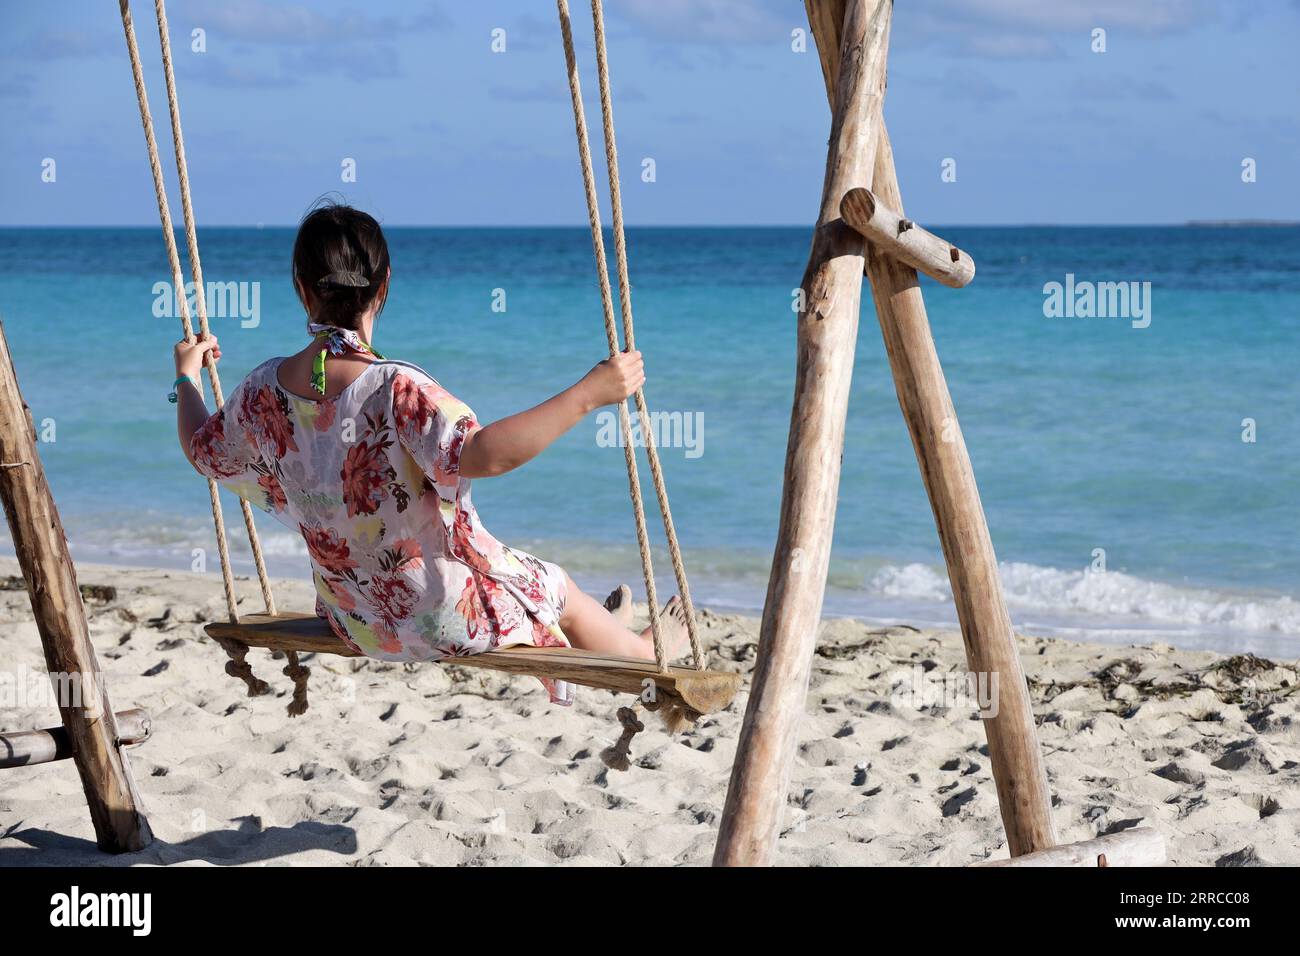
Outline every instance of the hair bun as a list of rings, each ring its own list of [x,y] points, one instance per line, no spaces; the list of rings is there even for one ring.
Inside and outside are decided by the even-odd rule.
[[[337,288],[367,288],[370,284],[370,280],[360,273],[351,271],[343,271],[327,274],[315,282],[318,289]]]

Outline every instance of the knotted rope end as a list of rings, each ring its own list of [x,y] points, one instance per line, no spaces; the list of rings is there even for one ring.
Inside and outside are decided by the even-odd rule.
[[[634,736],[645,729],[644,724],[638,719],[634,707],[623,706],[618,709],[617,716],[622,726],[622,734],[616,743],[602,751],[600,755],[603,764],[610,769],[624,772],[630,769],[630,745]]]
[[[287,712],[290,717],[302,716],[309,708],[308,693],[308,680],[311,672],[309,668],[300,663],[297,653],[289,650],[286,655],[288,661],[282,672],[294,682],[293,698],[287,707]]]

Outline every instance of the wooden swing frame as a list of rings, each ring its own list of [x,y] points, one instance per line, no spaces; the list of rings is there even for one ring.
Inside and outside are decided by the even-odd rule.
[[[138,709],[114,714],[90,637],[84,605],[59,515],[39,457],[32,418],[20,390],[4,330],[0,324],[0,495],[42,643],[48,674],[75,677],[79,700],[59,695],[60,727],[0,733],[0,769],[21,768],[71,758],[77,767],[100,849],[115,853],[136,851],[151,843],[152,836],[125,752],[126,746],[146,740],[151,732],[148,714]],[[55,679],[56,690],[66,688],[69,683]]]
[[[971,672],[998,675],[996,715],[983,720],[1009,853],[1031,865],[1089,865],[1100,856],[1091,845],[1077,844],[1075,852],[1059,852],[1050,795],[1027,687],[974,474],[931,334],[917,270],[952,288],[964,286],[974,276],[974,261],[954,246],[905,219],[890,141],[882,114],[893,0],[804,0],[820,59],[832,118],[821,207],[802,290],[803,303],[798,322],[796,375],[780,520],[750,694],[715,849],[714,865],[762,865],[772,862],[801,716],[804,711],[828,570],[864,272],[870,285],[899,401],[934,514]],[[1112,864],[1163,861],[1163,840],[1144,828],[1106,843]]]

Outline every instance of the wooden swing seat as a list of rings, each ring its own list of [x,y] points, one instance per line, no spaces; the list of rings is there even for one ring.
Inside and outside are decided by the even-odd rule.
[[[742,680],[738,673],[675,667],[662,674],[653,661],[601,654],[576,648],[543,648],[520,645],[480,654],[447,659],[446,663],[522,675],[553,678],[595,688],[637,695],[644,693],[647,679],[654,681],[658,703],[678,704],[698,714],[709,714],[726,708],[734,698]],[[236,641],[248,646],[288,652],[330,654],[346,657],[361,656],[333,634],[327,622],[313,615],[291,613],[249,615],[236,624],[225,622],[207,624],[205,630],[211,637]]]

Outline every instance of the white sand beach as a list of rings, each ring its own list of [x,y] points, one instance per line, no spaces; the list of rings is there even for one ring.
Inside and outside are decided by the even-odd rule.
[[[598,754],[618,737],[616,695],[585,689],[571,710],[549,704],[538,682],[451,667],[311,657],[311,709],[297,720],[285,715],[290,683],[265,651],[250,654],[256,672],[274,684],[277,695],[251,699],[223,670],[226,655],[203,635],[202,624],[224,614],[219,576],[83,565],[80,583],[115,587],[115,599],[88,601],[92,633],[115,710],[143,707],[153,716],[153,738],[129,752],[156,841],[143,852],[114,857],[98,853],[73,762],[0,771],[0,866],[165,864],[260,865],[708,864],[747,695],[686,733],[669,738],[653,716],[633,743],[634,766],[624,774],[605,769]],[[1154,646],[1105,646],[1020,637],[1062,840],[1079,840],[1144,824],[1166,836],[1172,865],[1300,865],[1300,745],[1296,665]],[[776,860],[787,865],[963,865],[1006,854],[982,728],[968,707],[917,707],[896,694],[918,668],[931,682],[965,668],[959,634],[834,620],[823,625]],[[0,590],[0,657],[5,675],[45,671],[25,589]],[[748,673],[752,665],[758,620],[703,611],[700,618],[714,666]],[[0,711],[0,731],[55,726],[58,712],[9,700]],[[311,608],[309,583],[285,580],[276,586],[282,608]],[[255,582],[239,581],[244,608],[260,611]],[[16,561],[2,560],[0,578],[18,574]]]

